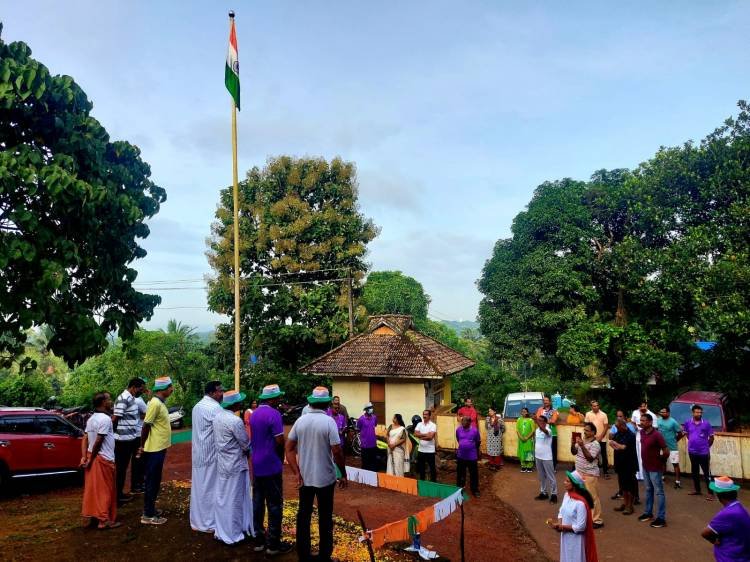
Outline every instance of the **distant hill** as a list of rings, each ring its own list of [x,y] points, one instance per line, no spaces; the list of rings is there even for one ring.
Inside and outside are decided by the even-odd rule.
[[[215,338],[215,330],[211,330],[207,331],[203,331],[194,333],[200,341],[205,344],[211,343]]]
[[[465,329],[472,329],[479,330],[479,323],[474,321],[451,321],[443,320],[442,323],[446,325],[455,331],[459,336]]]

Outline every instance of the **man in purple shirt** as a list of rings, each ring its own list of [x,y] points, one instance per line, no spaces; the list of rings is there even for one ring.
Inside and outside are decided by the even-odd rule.
[[[362,468],[366,470],[378,471],[377,454],[377,444],[375,430],[377,420],[372,403],[368,402],[364,407],[364,414],[357,420],[357,427],[360,437]]]
[[[479,455],[480,445],[481,441],[478,429],[472,425],[471,417],[464,415],[461,419],[461,426],[456,429],[456,438],[458,443],[457,456],[457,486],[463,488],[465,484],[467,467],[468,468],[470,477],[470,486],[472,494],[476,497],[480,496],[479,488],[477,463]]]
[[[717,477],[708,487],[716,493],[717,498],[722,505],[722,509],[717,513],[702,533],[702,537],[714,545],[714,555],[717,562],[733,562],[750,560],[750,516],[747,511],[737,499],[737,492],[740,488],[728,476]]]
[[[280,397],[284,394],[276,383],[264,387],[258,399],[260,404],[250,417],[253,482],[253,512],[255,535],[254,552],[266,550],[266,554],[274,555],[291,551],[293,545],[281,541],[281,530],[283,503],[282,474],[285,443],[282,417],[277,408]],[[268,526],[267,537],[264,529],[264,522],[266,506],[268,510]]]
[[[341,402],[333,402],[331,407],[326,410],[326,414],[333,418],[333,419],[336,424],[341,442],[342,450],[346,442],[345,435],[348,421],[340,403]]]
[[[687,438],[688,453],[691,464],[692,477],[695,490],[688,495],[701,495],[700,471],[702,469],[707,488],[707,499],[713,499],[713,493],[709,485],[710,481],[710,449],[714,440],[714,433],[711,424],[706,420],[702,418],[703,409],[699,404],[692,405],[693,418],[682,425]]]

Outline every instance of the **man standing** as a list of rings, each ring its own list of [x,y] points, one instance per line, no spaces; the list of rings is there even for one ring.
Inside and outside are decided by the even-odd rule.
[[[625,515],[633,514],[634,501],[638,491],[638,485],[635,475],[638,470],[635,433],[627,425],[623,411],[618,411],[615,427],[613,425],[614,433],[610,437],[609,444],[614,450],[614,468],[618,478],[619,495],[623,500],[623,504],[614,510],[621,512]]]
[[[104,391],[95,395],[93,402],[95,412],[88,420],[86,426],[87,455],[82,464],[85,477],[82,512],[82,518],[95,518],[98,522],[98,528],[103,529],[119,527],[121,523],[116,522],[117,504],[115,454],[115,442],[112,421],[109,414],[112,408],[112,403],[110,395]]]
[[[192,408],[192,480],[190,500],[190,522],[192,530],[209,533],[213,533],[215,529],[216,464],[216,445],[213,428],[213,421],[216,415],[220,412],[223,395],[223,388],[220,381],[210,381],[204,387],[204,397]]]
[[[377,420],[372,403],[368,402],[364,407],[364,413],[357,421],[357,428],[359,431],[361,448],[362,468],[366,470],[378,471],[377,458],[377,443],[375,431]]]
[[[457,411],[457,416],[459,423],[463,423],[462,422],[463,417],[469,417],[471,421],[471,426],[478,429],[478,413],[474,407],[472,398],[468,397],[464,401],[464,405]]]
[[[468,468],[470,477],[470,486],[472,494],[476,497],[480,496],[479,488],[478,469],[477,464],[481,442],[479,432],[477,428],[471,425],[471,420],[469,416],[464,416],[461,421],[461,426],[456,429],[456,437],[458,445],[457,450],[457,486],[461,488],[465,486],[467,468]]]
[[[346,442],[345,435],[348,424],[348,418],[344,412],[343,407],[340,403],[335,401],[336,397],[334,397],[334,401],[330,407],[325,411],[334,421],[336,423],[341,441],[342,448],[344,448]]]
[[[215,504],[215,538],[229,545],[237,543],[245,539],[247,534],[254,535],[253,528],[248,457],[250,452],[250,443],[243,421],[236,412],[239,412],[246,395],[236,390],[224,391],[220,410],[213,419],[213,432],[216,445],[216,454],[217,474]]]
[[[340,472],[339,487],[344,488],[347,484],[345,461],[336,426],[333,420],[324,412],[331,399],[328,389],[324,387],[316,387],[307,399],[311,408],[309,413],[299,418],[290,431],[286,445],[286,457],[293,472],[297,478],[299,491],[299,507],[297,516],[296,535],[298,558],[301,562],[330,562],[333,551],[333,509],[334,491],[337,480],[335,465]],[[314,559],[311,555],[310,530],[313,502],[317,497],[319,534],[319,553]]]
[[[576,470],[582,477],[584,481],[584,485],[591,495],[595,505],[592,509],[593,527],[598,528],[603,527],[601,502],[598,489],[599,469],[597,459],[600,453],[600,447],[599,442],[595,439],[596,433],[596,426],[591,422],[584,422],[583,438],[579,434],[574,437],[574,441],[571,445],[571,454],[575,455],[575,466]]]
[[[142,431],[141,444],[137,454],[144,456],[145,479],[144,510],[141,519],[141,524],[160,525],[166,523],[167,519],[161,516],[155,505],[160,489],[163,467],[167,450],[171,445],[171,429],[168,410],[164,403],[173,392],[173,385],[170,377],[155,378],[153,389],[154,397],[149,401]]]
[[[683,429],[687,437],[688,451],[691,467],[694,491],[688,495],[701,495],[700,470],[702,470],[707,487],[707,500],[713,500],[713,493],[709,485],[710,479],[710,449],[714,440],[714,433],[711,424],[702,418],[703,408],[696,404],[692,406],[693,419],[684,422]]]
[[[702,533],[702,537],[714,545],[714,555],[717,562],[734,562],[750,560],[750,516],[747,511],[737,499],[737,492],[740,487],[733,482],[731,478],[724,476],[715,478],[708,486],[714,492],[722,507]]]
[[[553,407],[549,396],[543,396],[543,406],[539,407],[535,414],[535,418],[544,415],[547,419],[547,423],[552,439],[552,451],[553,469],[556,470],[557,466],[557,431],[556,427],[559,417],[559,412]]]
[[[552,453],[552,439],[551,432],[548,425],[546,416],[542,414],[534,418],[537,425],[535,432],[535,443],[534,452],[539,482],[540,482],[540,494],[534,498],[541,501],[549,499],[552,504],[557,503],[557,485],[553,466]]]
[[[285,444],[283,422],[278,406],[281,397],[285,394],[276,383],[264,387],[258,399],[260,405],[256,408],[250,421],[251,425],[252,462],[253,472],[253,516],[255,536],[254,550],[259,553],[265,549],[267,555],[274,555],[291,551],[292,547],[290,543],[281,541],[281,530],[283,503],[282,473]],[[264,522],[266,507],[268,511],[268,534],[264,529]]]
[[[140,442],[138,430],[140,415],[137,400],[145,390],[145,386],[141,378],[133,378],[129,382],[127,387],[117,398],[112,419],[115,443],[116,486],[118,506],[133,499],[132,495],[125,496],[124,487],[128,466],[137,453]],[[131,493],[133,487],[131,482]]]
[[[660,413],[661,419],[659,425],[659,431],[663,436],[669,450],[669,461],[672,465],[675,476],[674,488],[677,489],[681,488],[679,458],[679,452],[677,443],[683,436],[682,426],[671,416],[669,406],[661,408]]]
[[[592,399],[591,404],[591,410],[585,414],[585,422],[590,422],[594,424],[596,428],[596,439],[600,446],[601,456],[601,471],[605,479],[609,479],[608,470],[608,453],[606,443],[608,428],[609,426],[607,414],[601,410],[598,401]]]
[[[652,426],[654,429],[658,429],[658,421],[656,415],[648,409],[648,404],[646,400],[643,400],[639,408],[632,413],[631,420],[636,427],[637,432],[636,435],[636,446],[639,468],[637,475],[638,480],[644,480],[642,459],[641,454],[642,450],[641,443],[642,428],[640,424],[641,417],[645,414],[648,413],[653,421]]]
[[[426,473],[425,465],[429,466],[430,472],[430,480],[435,482],[437,478],[435,459],[436,451],[435,447],[437,427],[435,423],[431,421],[431,410],[424,410],[422,416],[422,421],[418,423],[414,431],[415,437],[419,439],[417,458],[417,467],[420,479],[424,481]]]
[[[339,411],[343,414],[348,425],[349,417],[347,408],[342,404],[339,396],[334,396],[332,402],[332,407],[334,408],[338,407]],[[342,445],[343,447],[343,442]]]
[[[663,467],[669,455],[669,450],[661,433],[653,428],[651,414],[645,413],[640,416],[641,436],[641,455],[646,491],[645,511],[637,520],[646,521],[652,520],[650,527],[659,528],[666,526],[666,501],[663,486]],[[658,509],[657,518],[653,519],[653,507],[655,494],[658,500]]]

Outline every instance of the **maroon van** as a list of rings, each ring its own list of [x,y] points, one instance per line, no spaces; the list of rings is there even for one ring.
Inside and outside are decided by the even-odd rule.
[[[729,432],[734,431],[737,425],[737,416],[726,395],[720,392],[700,391],[688,391],[677,396],[670,404],[670,415],[681,424],[688,420],[692,419],[692,406],[696,404],[703,408],[703,418],[710,422],[715,431]]]

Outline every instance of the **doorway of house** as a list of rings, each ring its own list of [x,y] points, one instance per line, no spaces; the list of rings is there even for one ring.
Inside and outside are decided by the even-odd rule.
[[[377,423],[388,425],[388,422],[385,418],[385,378],[370,378],[369,384],[370,402],[373,404],[374,412],[377,417]]]

